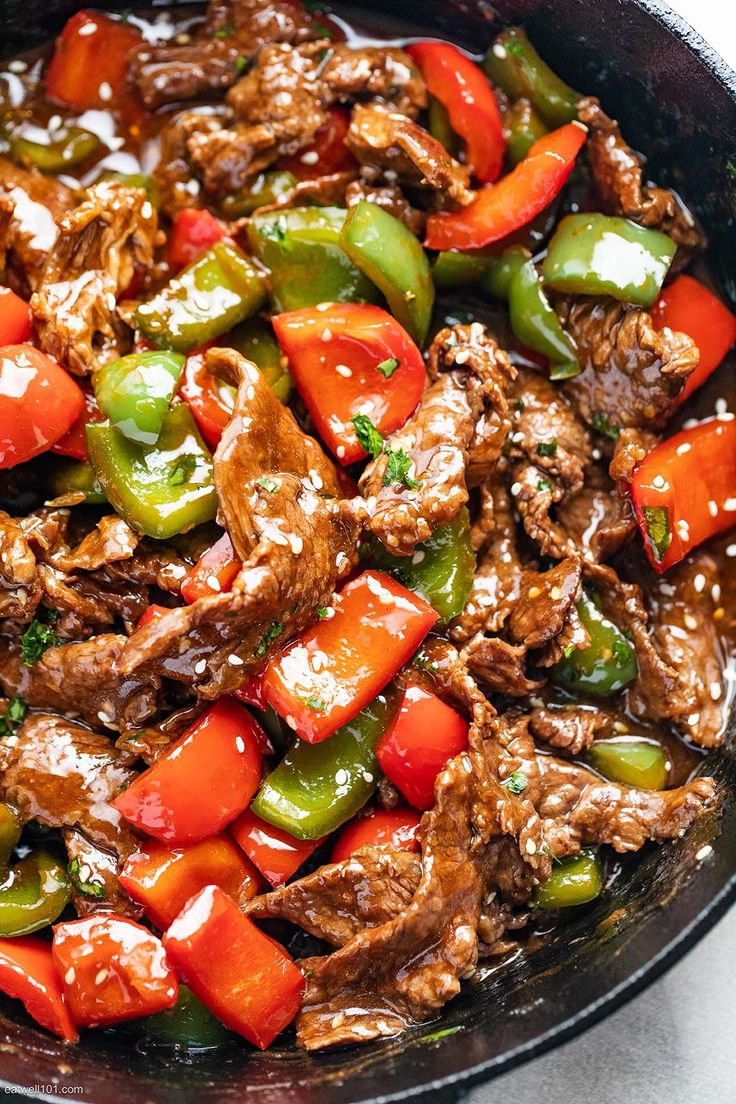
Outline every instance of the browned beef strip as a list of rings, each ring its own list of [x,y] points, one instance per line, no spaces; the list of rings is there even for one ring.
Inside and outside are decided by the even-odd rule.
[[[21,625],[27,624],[34,616],[43,594],[42,586],[36,570],[36,559],[19,521],[0,511],[0,619],[9,619]]]
[[[461,209],[473,201],[475,194],[470,188],[470,175],[468,169],[450,156],[443,145],[423,128],[407,117],[380,104],[354,106],[346,143],[360,164],[377,171],[389,182],[398,181],[399,184],[432,189],[443,208],[454,210]]]
[[[524,645],[514,645],[499,637],[491,637],[479,635],[468,642],[462,650],[462,657],[473,677],[490,693],[500,693],[512,697],[524,697],[539,690],[543,685],[544,680],[529,678],[526,673],[526,666],[528,650]]]
[[[74,547],[70,546],[68,533],[70,518],[70,510],[62,509],[42,509],[21,520],[20,525],[30,546],[34,549],[37,559],[58,571],[67,574],[76,571],[93,572],[107,564],[130,559],[133,555],[141,538],[119,515],[113,514],[104,516]]]
[[[134,919],[140,917],[143,911],[142,907],[134,903],[123,889],[118,879],[122,857],[100,846],[91,840],[80,830],[73,828],[65,828],[62,834],[70,862],[77,860],[79,875],[79,885],[72,883],[72,902],[78,915],[85,916],[100,911],[114,913]],[[85,892],[84,886],[91,887]],[[98,892],[101,886],[103,893]]]
[[[592,465],[586,472],[586,484],[577,494],[560,502],[555,511],[559,527],[586,559],[604,563],[615,555],[636,531],[636,521],[629,499],[617,493],[598,465]]]
[[[678,245],[688,250],[700,248],[706,243],[691,214],[670,190],[643,184],[642,161],[631,149],[622,137],[618,124],[604,113],[597,98],[585,97],[578,103],[578,117],[589,129],[587,149],[597,190],[606,213],[625,216],[645,226],[658,229],[669,235]]]
[[[98,184],[88,190],[87,199],[59,222],[59,236],[47,257],[38,288],[30,302],[39,346],[75,374],[88,375],[100,364],[116,359],[130,348],[130,333],[117,312],[116,297],[130,285],[136,265],[141,272],[151,267],[157,235],[157,215],[144,190],[109,181]]]
[[[601,415],[614,427],[656,428],[662,426],[671,415],[687,378],[699,364],[699,350],[687,335],[667,329],[655,331],[649,313],[642,308],[628,307],[612,298],[562,297],[555,305],[558,317],[576,343],[582,372],[564,385],[564,391],[580,416],[590,425]]]
[[[562,561],[546,572],[526,570],[521,579],[518,598],[513,607],[509,622],[509,629],[512,639],[530,649],[540,648],[558,635],[562,630],[571,608],[580,597],[582,573],[581,559],[575,556]]]
[[[223,112],[213,114],[191,111],[183,111],[172,117],[162,128],[160,135],[160,158],[153,172],[153,180],[160,195],[162,210],[172,218],[179,209],[198,207],[201,203],[201,182],[190,161],[188,147],[189,139],[196,134],[204,136],[222,131],[224,122],[229,121],[230,113],[223,119]]]
[[[359,484],[367,501],[368,527],[394,555],[412,555],[417,544],[428,537],[437,526],[451,521],[468,499],[468,484],[483,482],[495,467],[508,431],[509,419],[505,389],[514,371],[505,353],[479,322],[441,330],[433,341],[429,356],[430,374],[435,381],[427,388],[416,411],[401,430],[387,438],[387,449],[404,449],[414,463],[410,475],[420,483],[416,490],[394,484],[384,486],[387,458],[385,452],[366,467]]]
[[[591,745],[597,736],[608,731],[611,724],[611,716],[598,707],[580,705],[576,707],[536,706],[529,715],[529,729],[535,740],[559,750],[564,750],[574,756],[579,754]]]
[[[137,730],[129,732],[117,739],[116,746],[121,752],[133,758],[141,758],[147,765],[151,765],[159,756],[191,726],[204,710],[205,703],[197,701],[170,714],[160,721]]]
[[[653,434],[641,429],[624,428],[621,432],[616,441],[609,468],[609,472],[611,479],[618,483],[629,484],[635,468],[645,457],[648,452],[657,442],[657,437]]]
[[[34,170],[24,169],[0,157],[0,271],[5,272],[5,281],[26,298],[38,285],[47,255],[54,245],[58,235],[57,223],[74,205],[74,193],[55,178]]]
[[[426,222],[426,213],[411,205],[398,185],[394,184],[382,184],[374,185],[364,180],[358,179],[349,183],[344,194],[345,206],[349,208],[364,200],[382,208],[401,221],[419,238],[423,235]]]
[[[340,102],[348,102],[377,99],[390,106],[398,112],[413,119],[427,106],[427,92],[425,82],[421,74],[404,50],[398,47],[380,46],[350,47],[344,44],[335,44],[327,57],[321,76],[332,98]]]

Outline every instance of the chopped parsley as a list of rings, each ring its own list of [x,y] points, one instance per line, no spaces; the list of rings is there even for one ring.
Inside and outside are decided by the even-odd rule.
[[[451,1036],[464,1030],[463,1025],[458,1025],[439,1030],[422,1037],[420,1042],[426,1044],[438,1041],[446,1037]]]
[[[316,711],[323,711],[327,708],[327,704],[324,699],[314,696],[304,700],[307,707]]]
[[[397,483],[405,486],[409,489],[416,490],[419,486],[419,482],[409,475],[413,462],[410,456],[402,448],[393,450],[386,449],[387,462],[383,480],[384,487]]]
[[[658,563],[662,562],[670,545],[672,538],[672,534],[669,523],[669,509],[664,506],[643,506],[643,513],[647,534],[654,556]]]
[[[550,482],[544,478],[540,478],[537,482],[537,490],[541,492],[549,492],[552,490],[552,486]]]
[[[618,439],[621,432],[621,428],[612,423],[608,415],[604,413],[598,413],[593,416],[591,424],[594,430],[598,433],[614,441]]]
[[[284,631],[284,625],[277,621],[273,621],[260,640],[254,653],[258,657],[265,655],[271,645]]]
[[[280,485],[274,480],[266,476],[262,476],[255,480],[256,484],[264,490],[272,494],[277,494],[280,490]]]
[[[316,617],[320,620],[325,619],[328,615],[329,611],[329,607],[323,606],[316,609]]]
[[[519,399],[514,402],[514,408],[515,412],[520,413],[525,409],[525,405],[523,400]]]
[[[553,438],[548,441],[539,442],[536,447],[536,450],[539,455],[543,457],[550,457],[556,454],[558,445],[557,444],[557,439]]]
[[[187,482],[189,482],[197,466],[197,460],[195,456],[191,455],[185,455],[178,459],[170,472],[168,481],[171,486],[179,486]]]
[[[524,49],[522,43],[517,41],[504,42],[504,46],[506,53],[519,58],[523,58],[524,54]]]
[[[234,30],[232,26],[227,26],[213,32],[212,37],[218,39],[226,39],[234,36]]]
[[[563,650],[563,654],[566,659],[569,659],[573,654],[576,649],[574,643],[564,647]]]
[[[75,856],[68,864],[68,875],[76,891],[82,896],[89,898],[103,898],[107,895],[104,886],[98,882],[91,880],[82,880],[81,875],[81,866],[79,857]]]
[[[540,849],[541,853],[548,855],[552,861],[556,865],[563,865],[563,860],[557,857],[556,855],[546,843],[543,843]]]
[[[517,767],[502,784],[506,788],[512,793],[516,795],[520,794],[526,789],[527,783],[527,777],[524,771]]]
[[[364,451],[375,459],[381,454],[384,446],[384,438],[367,415],[359,413],[351,418],[358,441]]]
[[[385,379],[390,379],[393,374],[398,370],[402,363],[396,357],[390,357],[376,365],[377,370],[384,375]]]
[[[238,56],[234,63],[234,68],[236,75],[241,75],[246,69],[248,65],[248,59],[242,56]]]
[[[0,737],[11,735],[15,726],[21,723],[25,716],[27,709],[27,705],[23,698],[15,695],[8,703],[5,714],[0,717]]]
[[[32,666],[45,652],[49,648],[57,643],[57,637],[51,628],[37,619],[33,619],[21,637],[22,660],[25,666]]]

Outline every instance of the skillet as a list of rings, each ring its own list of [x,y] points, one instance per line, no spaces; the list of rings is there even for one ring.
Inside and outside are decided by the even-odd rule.
[[[711,928],[736,898],[736,715],[732,714],[728,741],[707,757],[705,769],[717,778],[723,799],[717,812],[699,822],[682,840],[647,851],[625,878],[532,955],[471,988],[447,1008],[441,1020],[382,1043],[315,1056],[286,1047],[256,1054],[241,1047],[184,1059],[166,1053],[131,1050],[124,1041],[98,1037],[73,1050],[39,1030],[9,1001],[0,1006],[0,1089],[31,1090],[35,1099],[68,1100],[70,1088],[91,1104],[229,1104],[248,1099],[257,1104],[379,1104],[425,1096],[437,1102],[457,1101],[469,1087],[551,1048],[597,1022],[657,978]],[[725,294],[736,303],[733,259],[736,255],[736,76],[688,26],[657,0],[496,0],[371,0],[369,13],[361,12],[360,23],[367,29],[406,31],[447,38],[476,51],[484,50],[503,21],[521,21],[557,71],[574,86],[600,96],[634,146],[648,152],[652,176],[680,191],[714,238],[708,261]],[[0,0],[1,52],[9,54],[50,38],[79,5],[71,0]],[[333,9],[350,19],[356,10],[335,1]]]

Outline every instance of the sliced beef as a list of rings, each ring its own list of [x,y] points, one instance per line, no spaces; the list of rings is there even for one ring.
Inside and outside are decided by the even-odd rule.
[[[77,876],[72,885],[72,902],[78,916],[86,916],[99,911],[109,912],[135,919],[142,915],[144,909],[132,901],[123,889],[118,879],[124,855],[120,855],[97,844],[76,828],[63,828],[63,837],[70,863],[75,863]]]
[[[154,245],[157,239],[157,215],[144,190],[111,181],[98,184],[89,189],[87,200],[59,222],[59,235],[47,258],[38,287],[30,302],[39,345],[44,351],[79,376],[89,374],[100,364],[116,359],[129,349],[130,333],[117,312],[116,299],[129,285],[136,269],[141,273],[152,265]]]
[[[335,44],[326,58],[321,76],[333,99],[343,103],[367,100],[379,100],[404,115],[414,119],[427,105],[427,90],[423,77],[405,51],[399,47],[379,46],[350,47],[343,44]]]
[[[645,309],[630,307],[611,298],[582,297],[559,299],[556,304],[556,311],[564,327],[575,341],[582,372],[565,384],[564,391],[581,417],[591,426],[603,417],[611,427],[657,428],[663,426],[672,413],[686,380],[699,364],[699,352],[691,337],[669,329],[655,330],[649,313]]]
[[[344,193],[345,206],[349,208],[364,200],[382,208],[401,221],[419,238],[423,235],[426,222],[426,213],[412,206],[398,185],[394,184],[373,184],[361,179],[350,181]]]
[[[5,281],[25,298],[38,286],[47,256],[55,244],[58,234],[57,224],[75,204],[74,193],[57,179],[35,170],[26,170],[5,159],[0,157],[0,271],[5,272]]]
[[[644,430],[627,428],[622,430],[617,438],[609,468],[610,477],[618,484],[626,484],[630,483],[635,469],[657,442],[657,436]]]
[[[160,134],[160,156],[152,175],[154,183],[160,195],[161,209],[172,218],[180,209],[200,206],[202,185],[190,161],[188,147],[189,138],[198,133],[203,137],[222,131],[224,123],[230,120],[230,112],[205,113],[188,110],[176,114],[162,128]]]
[[[559,503],[555,509],[556,519],[561,530],[586,559],[603,563],[615,556],[636,531],[636,522],[629,498],[618,493],[597,463],[586,470],[586,483],[578,493]]]
[[[20,524],[28,542],[35,551],[37,559],[66,574],[77,571],[92,572],[105,565],[132,558],[141,538],[118,514],[105,515],[75,546],[70,546],[68,533],[70,517],[69,511],[63,508],[54,510],[41,510],[22,520]]]
[[[536,692],[543,686],[545,680],[530,678],[526,672],[528,649],[523,645],[515,645],[501,638],[479,635],[470,640],[464,647],[461,654],[471,673],[488,693],[499,693],[515,698],[520,698]]]
[[[36,570],[36,559],[20,523],[0,510],[0,619],[9,619],[21,625],[27,624],[34,616],[43,594],[42,586]]]
[[[559,750],[564,750],[575,757],[591,745],[598,736],[608,732],[611,724],[611,717],[598,707],[583,705],[572,707],[562,707],[544,705],[533,708],[529,716],[529,729],[535,740]]]
[[[518,598],[513,607],[509,621],[509,630],[511,639],[531,650],[540,648],[556,637],[562,630],[572,606],[579,600],[581,592],[582,567],[580,558],[574,556],[561,562],[546,572],[525,571],[521,579]]]
[[[393,554],[412,555],[418,542],[426,539],[438,525],[451,521],[468,499],[468,485],[485,481],[496,465],[508,432],[509,420],[506,387],[514,373],[507,356],[479,322],[440,330],[429,351],[429,369],[433,382],[425,392],[416,411],[403,428],[387,439],[386,449],[404,451],[412,461],[410,476],[419,483],[417,490],[386,481],[388,456],[384,453],[366,467],[359,483],[367,503],[369,528]]]

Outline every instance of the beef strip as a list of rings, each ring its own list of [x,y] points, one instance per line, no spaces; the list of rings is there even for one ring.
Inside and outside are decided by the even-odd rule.
[[[382,208],[401,221],[419,238],[423,235],[426,222],[426,213],[412,206],[398,185],[394,184],[372,184],[362,179],[350,181],[344,193],[345,206],[349,208],[364,200]]]
[[[116,359],[130,348],[130,333],[117,312],[116,299],[129,285],[135,270],[144,271],[151,266],[157,235],[157,215],[144,190],[109,180],[89,188],[85,202],[60,220],[58,237],[47,257],[38,288],[30,301],[39,347],[75,374],[87,375],[101,364]]]
[[[0,619],[9,619],[23,626],[33,618],[43,595],[43,589],[36,570],[36,558],[18,521],[0,510]]]
[[[119,857],[91,840],[80,830],[73,828],[64,828],[62,833],[69,861],[77,860],[80,885],[72,884],[72,903],[80,918],[99,911],[110,912],[137,920],[142,914],[144,909],[132,901],[120,884],[118,876],[122,865]],[[84,885],[90,885],[92,889],[84,890]]]
[[[4,272],[6,282],[25,298],[38,286],[47,255],[55,244],[58,234],[57,224],[74,205],[74,193],[56,178],[34,170],[26,170],[0,156],[0,271]]]
[[[197,112],[189,110],[178,113],[163,126],[160,133],[160,156],[152,175],[154,183],[160,195],[161,209],[172,218],[178,210],[200,206],[202,185],[189,159],[188,144],[190,138],[197,133],[204,136],[222,131],[223,123],[222,114]],[[231,117],[227,111],[226,120]]]
[[[598,706],[555,707],[542,705],[533,708],[529,716],[529,729],[535,740],[558,750],[564,750],[575,757],[591,745],[598,736],[608,732],[613,719]]]
[[[627,428],[622,430],[616,441],[609,468],[609,473],[612,480],[619,484],[630,484],[635,467],[642,461],[650,450],[657,442],[657,438],[654,434],[638,429]]]
[[[442,207],[452,210],[462,209],[473,201],[475,194],[470,188],[470,174],[468,169],[450,156],[444,146],[423,128],[407,117],[380,104],[354,106],[346,141],[349,148],[361,165],[367,166],[390,182],[396,181],[400,184],[431,189]]]
[[[699,364],[699,351],[689,336],[666,328],[655,331],[650,314],[642,308],[630,307],[614,299],[582,296],[561,298],[554,304],[560,321],[576,343],[582,372],[564,385],[564,391],[583,420],[592,425],[600,418],[606,418],[612,427],[661,428],[671,415],[687,378]]]
[[[528,649],[538,649],[560,634],[567,619],[570,609],[580,597],[582,573],[581,559],[574,556],[560,562],[545,573],[526,569],[521,578],[518,597],[512,609],[509,621],[509,630],[512,640],[523,645]]]
[[[667,234],[681,247],[688,251],[700,248],[705,244],[703,236],[690,213],[673,192],[668,189],[648,186],[643,183],[642,161],[631,149],[622,137],[618,124],[603,111],[598,100],[593,97],[584,97],[578,103],[578,118],[589,127],[587,150],[596,187],[606,213],[625,216],[645,226],[655,228]]]
[[[346,576],[356,558],[357,516],[349,504],[341,499],[337,472],[316,441],[301,432],[292,414],[277,399],[257,369],[233,350],[217,349],[207,353],[206,366],[215,375],[238,385],[235,411],[215,454],[214,476],[219,502],[219,522],[226,528],[243,566],[230,590],[172,610],[134,634],[126,645],[118,670],[129,675],[152,664],[169,678],[195,686],[200,695],[212,699],[241,685],[262,662],[264,643],[278,637],[280,645],[313,621],[315,608],[330,604],[338,580]]]
[[[427,91],[423,77],[405,51],[399,47],[381,46],[350,47],[343,44],[336,44],[330,48],[321,76],[333,99],[343,103],[351,103],[357,100],[380,100],[400,113],[413,119],[427,106]]]
[[[500,693],[514,698],[526,696],[540,690],[544,683],[544,679],[534,679],[527,676],[526,669],[528,650],[524,645],[514,645],[501,638],[478,635],[469,641],[462,650],[462,657],[472,675],[481,684],[488,693]]]
[[[429,371],[434,382],[428,387],[411,419],[385,442],[389,450],[403,449],[412,460],[411,476],[420,483],[416,490],[396,484],[384,485],[388,458],[385,452],[367,466],[360,480],[361,491],[367,501],[368,526],[391,553],[411,556],[417,544],[427,538],[438,525],[450,522],[468,499],[468,484],[484,482],[497,463],[508,432],[509,418],[505,390],[514,372],[507,356],[481,324],[475,323],[440,330],[429,351]]]
[[[598,465],[593,465],[587,469],[585,486],[575,495],[560,502],[556,508],[556,520],[561,530],[586,559],[603,563],[615,556],[636,531],[636,522],[629,498],[618,494]]]

